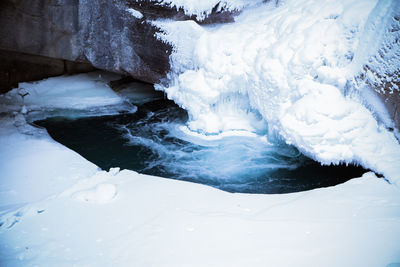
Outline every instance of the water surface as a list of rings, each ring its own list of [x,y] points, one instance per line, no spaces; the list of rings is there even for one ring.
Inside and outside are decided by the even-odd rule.
[[[355,177],[359,177],[365,172],[364,168],[353,166],[323,166],[300,153],[296,148],[277,141],[269,142],[267,137],[259,136],[234,136],[226,137],[215,140],[206,140],[189,134],[183,130],[187,119],[187,113],[171,101],[161,99],[139,105],[137,113],[108,116],[71,119],[63,117],[56,117],[34,122],[39,125],[45,127],[54,139],[80,154],[87,159],[105,170],[114,167],[133,170],[141,173],[182,180],[205,184],[231,192],[262,193],[283,193],[294,192],[336,185]]]

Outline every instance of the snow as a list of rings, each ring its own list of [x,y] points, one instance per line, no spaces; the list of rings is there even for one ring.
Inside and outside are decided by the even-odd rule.
[[[202,185],[143,175],[127,170],[98,171],[88,175],[64,191],[41,201],[31,202],[2,214],[0,233],[0,257],[4,266],[67,266],[71,265],[120,266],[263,266],[267,265],[280,266],[381,266],[400,261],[400,252],[398,246],[400,239],[400,195],[397,189],[371,173],[336,187],[284,195],[261,195],[231,194]],[[57,165],[48,165],[47,170],[52,169],[62,170],[64,174],[72,177],[75,173],[64,169],[73,156],[67,148],[61,148],[67,159]],[[45,162],[57,155],[50,153],[36,155],[36,163]],[[36,180],[42,174],[30,166],[26,168]],[[44,143],[55,144],[48,138],[42,139]],[[90,163],[81,158],[82,165]]]
[[[52,140],[44,130],[29,125],[26,119],[30,115],[3,108],[0,122],[0,261],[2,266],[218,266],[382,266],[400,262],[400,198],[399,189],[370,172],[338,186],[297,193],[276,195],[232,194],[203,185],[139,174],[133,171],[114,168],[104,172],[74,152]],[[88,94],[82,87],[82,97]],[[103,93],[100,89],[98,93],[98,100]]]
[[[111,201],[116,195],[117,191],[115,185],[111,184],[99,184],[94,188],[87,190],[81,191],[74,194],[73,198],[77,199],[77,200],[95,203],[106,203]]]
[[[357,89],[356,93],[358,93],[363,102],[386,127],[391,128],[395,128],[394,124],[383,105],[382,100],[375,97],[376,93],[389,97],[393,94],[399,94],[400,90],[397,85],[400,81],[399,73],[400,47],[397,42],[400,37],[400,31],[398,31],[400,24],[398,17],[400,13],[400,5],[395,1],[380,1],[377,6],[369,17],[359,46],[357,50],[359,51],[355,56],[352,64],[355,73],[360,72],[365,73],[365,75],[358,77],[353,81],[354,85]],[[366,90],[364,87],[371,87],[376,91]],[[400,135],[397,131],[397,138],[400,139]]]
[[[21,111],[21,113],[26,114],[30,122],[48,116],[56,116],[60,114],[64,116],[76,117],[83,116],[96,116],[118,114],[122,112],[128,112],[133,113],[138,109],[128,101],[131,98],[125,95],[129,93],[133,95],[135,93],[128,89],[120,94],[113,91],[108,84],[111,81],[120,79],[121,75],[100,71],[93,72],[69,76],[67,75],[56,77],[34,82],[20,83],[18,87],[4,95],[0,95],[0,110],[6,110]]]
[[[128,8],[127,11],[134,17],[138,19],[142,19],[143,18],[143,14],[139,11],[136,10],[132,8]]]
[[[9,207],[25,205],[26,203],[38,201],[46,198],[53,194],[62,192],[66,187],[71,186],[78,180],[84,177],[94,174],[98,169],[98,167],[82,158],[79,154],[69,150],[52,140],[44,130],[28,125],[23,115],[19,114],[16,115],[10,114],[5,116],[1,116],[0,123],[0,168],[1,172],[0,179],[0,209],[3,210]]]
[[[306,154],[324,164],[357,163],[384,175],[393,183],[400,185],[400,146],[393,134],[387,131],[383,125],[377,123],[376,114],[381,114],[381,121],[390,124],[380,105],[372,112],[366,108],[380,101],[369,93],[369,106],[362,98],[368,94],[360,94],[353,80],[362,70],[361,65],[369,62],[368,58],[375,53],[378,45],[367,48],[367,40],[396,40],[388,30],[383,38],[379,27],[387,27],[387,23],[393,21],[391,16],[399,7],[399,1],[358,1],[354,0],[332,1],[308,1],[288,0],[276,5],[273,1],[246,8],[234,23],[209,26],[201,26],[192,21],[179,21],[161,20],[153,22],[164,31],[157,36],[175,47],[170,59],[172,69],[166,81],[156,86],[158,90],[166,91],[168,97],[188,111],[190,118],[188,125],[189,129],[200,134],[213,135],[231,131],[247,131],[259,133],[268,127],[270,136],[277,134],[289,144],[293,144]],[[382,65],[376,60],[377,69],[391,70],[400,68],[399,60],[393,60]],[[391,59],[397,55],[391,52]]]
[[[194,0],[167,0],[157,1],[153,0],[151,1],[156,2],[161,5],[164,5],[176,8],[177,10],[182,9],[186,15],[191,16],[195,16],[198,21],[202,21],[208,17],[211,13],[214,7],[216,12],[225,11],[239,11],[246,7],[250,6],[255,5],[262,2],[264,0],[204,0],[200,1]]]
[[[202,185],[140,174],[132,171],[115,168],[103,171],[76,153],[53,141],[45,130],[30,125],[31,118],[71,112],[105,114],[134,108],[125,102],[130,93],[117,94],[108,87],[107,81],[119,78],[105,73],[94,73],[53,78],[38,82],[22,84],[8,94],[0,96],[0,266],[397,266],[400,262],[400,196],[399,192],[400,174],[400,147],[394,136],[378,123],[373,114],[355,94],[345,94],[348,84],[360,69],[361,64],[374,52],[361,45],[366,32],[379,39],[371,25],[386,25],[386,19],[375,14],[389,14],[399,6],[396,1],[355,0],[327,1],[285,0],[278,6],[273,2],[246,7],[235,23],[202,27],[191,21],[154,21],[165,31],[159,37],[176,46],[171,58],[173,67],[166,85],[157,85],[190,113],[191,121],[185,131],[193,131],[193,138],[218,138],[225,135],[262,135],[269,130],[267,143],[275,133],[323,163],[357,162],[386,176],[380,180],[372,171],[338,186],[296,193],[275,195],[233,194]],[[215,5],[215,1],[177,1],[163,1],[201,17]],[[227,4],[247,2],[243,1],[223,1]]]
[[[121,98],[114,92],[110,88],[106,83],[112,80],[116,80],[120,77],[118,75],[108,74],[104,72],[94,72],[87,74],[83,74],[71,76],[66,76],[51,78],[38,82],[20,83],[18,88],[11,91],[6,95],[14,102],[22,102],[26,105],[33,106],[42,106],[58,108],[69,108],[82,109],[94,106],[101,106],[112,105],[121,103]],[[83,88],[85,93],[86,94],[82,94]],[[20,95],[26,95],[27,95],[23,97]]]

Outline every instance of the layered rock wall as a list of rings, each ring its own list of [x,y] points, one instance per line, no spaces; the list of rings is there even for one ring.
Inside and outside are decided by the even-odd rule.
[[[42,56],[10,51],[0,50],[0,94],[8,91],[18,86],[18,82],[22,82],[38,80],[53,76],[57,76],[65,74],[72,74],[92,71],[96,69],[91,64],[80,62]]]
[[[151,20],[158,18],[168,18],[176,20],[196,19],[196,17],[184,15],[183,10],[177,10],[172,7],[161,5],[157,1],[151,0],[138,1],[134,0],[1,0],[0,8],[0,50],[4,50],[92,64],[96,68],[133,76],[134,78],[151,83],[157,83],[169,71],[169,58],[172,48],[167,44],[154,37],[158,29],[151,24]],[[232,22],[235,12],[215,11],[198,23]],[[133,14],[128,9],[134,9],[139,16]]]
[[[128,1],[116,0],[20,0],[2,0],[0,6],[0,50],[11,51],[91,64],[97,68],[130,75],[140,80],[153,83],[158,82],[169,69],[169,55],[171,51],[170,46],[158,40],[153,36],[158,29],[146,21],[145,17],[140,18],[130,15],[127,9],[130,6],[139,6],[135,0],[128,7]]]

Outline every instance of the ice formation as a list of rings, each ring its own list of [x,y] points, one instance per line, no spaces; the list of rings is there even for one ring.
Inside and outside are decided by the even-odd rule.
[[[114,99],[116,103],[122,103],[98,81],[99,91],[92,86],[65,88],[66,79],[59,77],[29,88],[16,90],[0,98],[0,261],[2,266],[277,266],[397,266],[400,261],[400,196],[397,188],[369,173],[338,186],[291,194],[268,195],[254,194],[231,194],[202,185],[143,175],[127,170],[99,171],[96,166],[74,152],[55,142],[42,130],[30,126],[25,119],[36,105],[41,109],[58,102],[58,108],[89,108]],[[257,134],[264,129],[266,119],[270,129],[280,133],[285,139],[325,162],[341,160],[355,160],[384,173],[394,183],[399,172],[399,146],[391,134],[378,125],[371,112],[365,108],[360,94],[350,94],[345,97],[346,85],[362,68],[362,63],[373,54],[374,44],[388,37],[365,34],[385,25],[391,14],[398,11],[398,1],[324,1],[286,0],[277,8],[271,3],[243,12],[236,23],[222,26],[201,27],[192,22],[157,22],[165,31],[165,38],[175,45],[169,83],[159,86],[191,113],[190,129],[200,138],[204,132],[232,134],[239,129]],[[398,68],[398,61],[386,65],[371,63],[377,69]],[[48,91],[58,82],[61,89],[60,93]],[[207,135],[214,140],[222,135]],[[68,100],[74,90],[76,96]]]
[[[296,145],[301,151],[325,164],[344,162],[355,162],[383,174],[393,183],[400,183],[400,147],[394,135],[378,123],[374,114],[363,105],[362,94],[357,93],[358,87],[353,86],[355,77],[360,74],[365,63],[376,52],[380,44],[394,36],[384,36],[381,32],[393,18],[393,12],[399,11],[399,2],[370,0],[364,1],[349,0],[339,1],[310,1],[286,0],[276,5],[275,0],[246,8],[234,23],[214,26],[201,26],[192,21],[171,21],[165,20],[153,22],[163,30],[159,37],[174,46],[174,52],[171,56],[172,69],[165,82],[156,87],[160,90],[164,90],[169,97],[188,111],[190,118],[188,126],[192,131],[209,135],[229,131],[239,131],[261,132],[266,128],[264,120],[268,123],[269,136],[276,134],[284,139],[287,143]],[[394,59],[389,64],[391,69],[400,69],[400,63]],[[378,70],[386,66],[370,60],[369,64],[379,65]],[[188,9],[194,9],[191,1],[185,1]],[[175,0],[175,6],[181,6]]]
[[[214,8],[216,12],[223,11],[237,11],[241,10],[245,7],[255,5],[262,2],[264,0],[204,0],[200,1],[196,0],[164,0],[160,1],[156,1],[161,5],[166,5],[178,9],[182,9],[186,15],[195,16],[198,21],[201,21],[207,18],[212,12]]]
[[[104,72],[93,72],[89,74],[83,74],[72,76],[65,76],[53,78],[49,78],[41,81],[35,82],[20,83],[18,88],[14,89],[5,96],[13,100],[12,102],[17,103],[21,101],[26,105],[35,106],[43,106],[57,108],[69,108],[80,109],[89,108],[94,106],[105,105],[103,106],[118,104],[122,102],[120,97],[108,86],[107,82],[118,79],[119,76]],[[84,96],[79,92],[85,91]]]
[[[136,10],[132,8],[128,8],[127,11],[134,17],[138,19],[142,19],[143,18],[143,14],[139,11]]]
[[[108,84],[111,81],[121,79],[120,75],[110,73],[101,71],[94,72],[70,76],[67,75],[45,79],[40,81],[20,83],[18,88],[16,88],[4,95],[0,95],[0,110],[8,110],[19,111],[29,117],[29,122],[42,117],[62,115],[67,117],[92,116],[96,116],[118,114],[122,112],[135,112],[138,108],[127,101],[130,96],[124,94],[124,92],[118,93],[112,90]]]

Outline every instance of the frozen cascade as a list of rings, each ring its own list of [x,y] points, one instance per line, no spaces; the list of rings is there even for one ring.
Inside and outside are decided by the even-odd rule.
[[[189,112],[188,127],[191,131],[208,135],[215,135],[224,132],[246,131],[261,134],[267,131],[269,140],[276,135],[299,148],[302,152],[324,164],[337,163],[358,163],[386,176],[393,183],[400,184],[400,146],[393,134],[377,121],[377,114],[366,108],[361,94],[355,93],[360,87],[353,86],[355,77],[360,74],[365,63],[377,49],[373,44],[379,44],[383,37],[380,30],[391,20],[386,17],[398,11],[400,3],[395,0],[381,1],[373,0],[359,1],[355,0],[325,1],[286,0],[278,3],[270,1],[245,8],[234,23],[219,25],[201,26],[192,21],[177,21],[161,20],[153,22],[164,32],[157,36],[175,47],[170,59],[172,67],[166,81],[157,85],[157,89],[165,91],[169,97]],[[392,60],[391,68],[400,69],[399,60]],[[369,64],[380,64],[370,60]],[[382,70],[381,66],[374,69]]]

